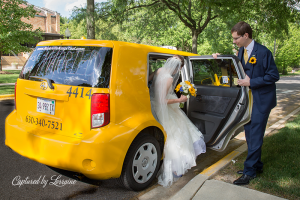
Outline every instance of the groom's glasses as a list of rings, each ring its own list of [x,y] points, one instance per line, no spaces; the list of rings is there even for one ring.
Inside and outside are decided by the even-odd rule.
[[[233,38],[233,41],[236,41],[240,38],[244,36],[243,34],[242,36],[236,37],[238,38]]]

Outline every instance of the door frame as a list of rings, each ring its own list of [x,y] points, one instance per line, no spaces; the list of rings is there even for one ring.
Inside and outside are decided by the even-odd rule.
[[[223,127],[216,138],[209,147],[209,148],[213,149],[217,151],[223,151],[226,147],[231,139],[233,138],[236,131],[245,124],[249,122],[251,118],[252,98],[251,90],[247,87],[241,86],[241,94],[239,99],[238,99],[236,104],[231,112],[230,117],[226,121]],[[246,75],[244,71],[241,63],[238,57],[234,55],[221,55],[216,59],[231,59],[233,63],[239,79],[244,79]],[[186,77],[192,84],[194,79],[192,65],[192,60],[215,59],[210,54],[205,56],[190,56],[186,59],[188,59],[187,66],[188,70],[185,71],[187,72]],[[187,109],[189,112],[189,100],[188,99],[187,105]]]

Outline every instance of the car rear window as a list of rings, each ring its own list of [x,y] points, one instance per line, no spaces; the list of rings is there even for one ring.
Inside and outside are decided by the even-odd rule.
[[[109,86],[111,67],[113,49],[108,47],[73,46],[38,46],[34,51],[27,61],[19,77],[23,79],[41,81],[38,79],[29,78],[32,76],[36,76],[49,79],[53,82],[59,84],[100,88],[108,88]]]

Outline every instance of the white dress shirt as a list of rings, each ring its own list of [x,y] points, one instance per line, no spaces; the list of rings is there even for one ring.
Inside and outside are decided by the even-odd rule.
[[[247,50],[248,58],[250,58],[252,51],[254,47],[254,40],[252,40],[252,42],[246,47],[247,48],[243,47]]]

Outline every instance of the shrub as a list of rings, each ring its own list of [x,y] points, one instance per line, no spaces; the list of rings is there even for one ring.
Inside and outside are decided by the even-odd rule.
[[[294,69],[292,67],[288,67],[286,68],[287,72],[290,72]]]

